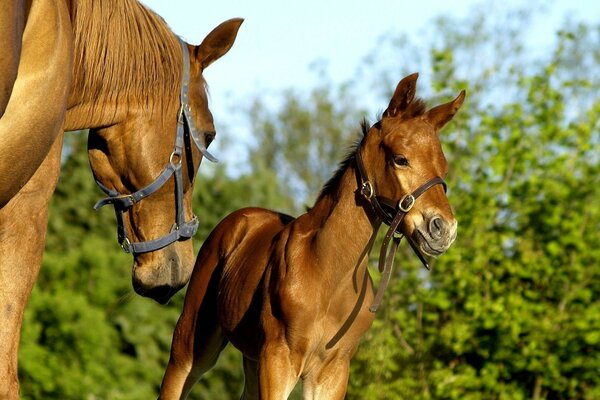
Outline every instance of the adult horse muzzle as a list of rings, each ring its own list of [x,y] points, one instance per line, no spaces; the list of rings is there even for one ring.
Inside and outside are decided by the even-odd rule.
[[[180,97],[181,105],[179,109],[175,142],[174,147],[167,164],[160,175],[151,183],[143,188],[131,194],[123,194],[108,188],[96,179],[97,186],[109,196],[102,199],[95,204],[94,209],[98,209],[108,204],[112,204],[115,208],[115,212],[118,225],[117,229],[118,241],[125,252],[136,254],[150,252],[163,248],[175,241],[189,239],[198,231],[198,220],[195,215],[190,221],[185,221],[183,203],[184,191],[182,168],[184,141],[185,132],[191,137],[192,141],[204,157],[213,162],[217,162],[216,158],[208,152],[204,139],[205,135],[199,135],[192,118],[188,95],[190,79],[190,63],[187,45],[180,39],[183,51],[183,76]],[[169,180],[173,175],[175,182],[175,198],[176,212],[175,221],[169,233],[150,241],[133,242],[128,238],[124,223],[124,214],[135,204],[156,192]]]

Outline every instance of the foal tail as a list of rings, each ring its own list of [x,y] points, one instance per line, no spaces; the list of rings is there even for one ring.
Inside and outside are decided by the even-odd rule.
[[[220,237],[216,229],[207,239],[200,250],[186,294],[183,310],[174,331],[169,362],[163,378],[159,399],[161,400],[186,398],[193,385],[207,371],[214,366],[220,353],[227,343],[219,324],[217,312],[217,300],[218,286],[221,274],[220,257],[218,253]]]

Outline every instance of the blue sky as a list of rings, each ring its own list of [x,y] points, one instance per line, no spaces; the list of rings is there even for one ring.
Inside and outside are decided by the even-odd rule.
[[[212,102],[221,102],[226,93],[246,94],[256,89],[302,88],[313,83],[314,75],[308,67],[314,60],[326,60],[331,75],[337,80],[344,81],[353,76],[362,58],[375,47],[380,37],[387,32],[417,34],[424,31],[435,17],[443,14],[459,17],[468,14],[469,9],[482,1],[412,0],[308,0],[296,1],[274,0],[224,0],[214,1],[184,0],[141,0],[165,19],[173,30],[191,43],[198,44],[210,30],[224,20],[234,17],[245,18],[235,45],[225,57],[206,70],[205,75],[210,86]],[[549,8],[548,15],[532,28],[535,32],[534,39],[543,42],[545,37],[551,36],[565,16],[569,14],[600,23],[600,0],[551,0],[546,2]],[[503,0],[497,4],[519,4],[519,2]]]
[[[199,44],[208,32],[224,20],[234,17],[246,18],[234,46],[229,53],[206,70],[205,77],[210,87],[211,107],[219,130],[220,121],[235,119],[235,111],[231,110],[232,104],[260,91],[273,94],[289,88],[300,89],[314,87],[316,76],[309,66],[316,60],[325,61],[327,70],[334,81],[343,82],[354,77],[362,59],[375,48],[382,35],[391,33],[397,36],[402,33],[414,36],[425,33],[435,18],[441,15],[460,17],[468,15],[471,8],[479,4],[493,4],[494,8],[513,7],[524,3],[514,0],[487,1],[473,0],[454,1],[440,0],[308,0],[296,1],[274,0],[224,0],[212,1],[186,0],[140,0],[166,19],[174,32],[193,44]],[[538,50],[551,44],[556,30],[568,15],[591,22],[600,22],[600,0],[538,0],[538,4],[545,4],[546,14],[536,20],[527,36]]]

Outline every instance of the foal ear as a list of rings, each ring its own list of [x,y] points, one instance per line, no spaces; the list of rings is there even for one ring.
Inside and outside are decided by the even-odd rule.
[[[419,73],[414,73],[408,76],[407,76],[400,81],[397,86],[388,107],[382,117],[395,117],[400,114],[408,107],[414,98],[416,91],[416,83]]]
[[[452,119],[458,110],[461,106],[464,100],[466,94],[465,90],[462,90],[456,99],[444,104],[435,107],[431,109],[425,113],[424,118],[428,120],[437,130],[441,129],[444,125]]]
[[[200,64],[203,70],[211,64],[229,51],[235,41],[239,28],[244,20],[241,18],[233,18],[222,23],[212,30],[205,38],[200,45],[196,47],[195,52],[196,59]]]

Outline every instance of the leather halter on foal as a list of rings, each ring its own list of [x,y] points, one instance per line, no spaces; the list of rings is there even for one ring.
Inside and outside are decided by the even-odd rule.
[[[373,303],[368,309],[372,312],[376,312],[382,300],[390,279],[395,255],[401,239],[404,235],[398,231],[400,225],[404,218],[414,205],[418,197],[434,186],[440,184],[446,192],[446,183],[442,178],[437,176],[425,182],[411,193],[405,195],[397,202],[393,200],[377,195],[373,186],[369,179],[360,154],[360,145],[356,152],[356,160],[360,181],[360,193],[367,201],[379,219],[390,227],[386,234],[381,248],[379,262],[379,270],[382,274],[381,281]],[[412,249],[426,268],[429,269],[429,264],[414,242],[408,237],[406,237]],[[388,252],[389,243],[393,238],[393,245]]]
[[[122,194],[108,188],[96,179],[97,186],[109,196],[102,199],[95,204],[94,209],[98,209],[108,204],[114,205],[117,222],[118,241],[125,252],[130,253],[145,253],[160,249],[178,240],[191,238],[196,232],[198,228],[198,218],[194,215],[190,221],[184,221],[182,164],[184,141],[184,133],[187,132],[198,149],[206,158],[213,162],[217,162],[216,158],[209,153],[204,142],[204,135],[200,136],[191,117],[191,108],[188,101],[188,92],[190,80],[190,62],[187,44],[180,39],[183,50],[183,76],[180,97],[181,105],[178,115],[177,128],[174,147],[167,164],[160,175],[151,183],[143,188],[131,194]],[[157,191],[174,175],[175,185],[175,192],[176,214],[175,221],[170,232],[156,239],[142,242],[130,242],[124,224],[123,214],[135,204]],[[186,122],[188,130],[184,129]]]

